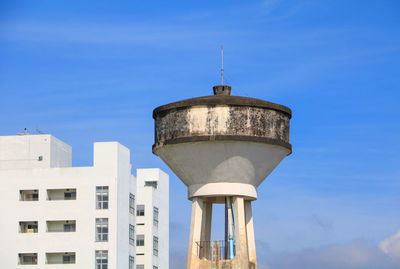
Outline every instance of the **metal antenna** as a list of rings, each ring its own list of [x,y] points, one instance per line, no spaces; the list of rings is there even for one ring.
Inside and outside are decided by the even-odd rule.
[[[224,85],[224,48],[222,44],[221,46],[221,71],[220,69],[221,73],[221,85]]]

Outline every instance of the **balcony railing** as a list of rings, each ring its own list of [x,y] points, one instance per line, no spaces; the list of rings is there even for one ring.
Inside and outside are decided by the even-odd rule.
[[[36,265],[37,263],[37,259],[36,261],[32,260],[30,261],[21,261],[17,264],[22,265]]]
[[[59,228],[50,228],[52,229],[47,229],[47,232],[76,232],[76,228],[67,229]]]
[[[38,233],[38,229],[36,228],[29,228],[31,229],[26,229],[21,231],[21,233]]]
[[[76,263],[75,260],[71,260],[69,261],[56,261],[46,262],[46,264],[74,264]]]

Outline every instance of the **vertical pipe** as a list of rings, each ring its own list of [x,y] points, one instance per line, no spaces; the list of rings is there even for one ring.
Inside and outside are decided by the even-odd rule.
[[[234,228],[234,218],[232,208],[232,199],[229,197],[227,197],[227,204],[228,210],[227,214],[228,222],[228,239],[233,239],[234,237],[234,232],[233,234]]]
[[[234,217],[232,207],[232,200],[234,200],[230,197],[228,197],[227,200],[227,204],[228,210],[227,215],[228,213],[228,239],[227,243],[228,245],[227,247],[229,251],[229,259],[233,259],[235,255],[234,242]]]
[[[225,258],[228,258],[229,252],[228,239],[229,241],[228,230],[229,225],[228,222],[228,200],[226,196],[225,199],[225,235],[224,240],[225,248],[224,252]]]
[[[225,47],[221,46],[221,85],[224,85],[224,48]]]

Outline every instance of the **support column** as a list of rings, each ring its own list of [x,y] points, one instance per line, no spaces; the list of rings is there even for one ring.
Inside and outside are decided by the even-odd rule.
[[[210,202],[203,202],[203,207],[202,228],[201,239],[204,243],[203,248],[203,250],[201,254],[200,259],[204,257],[207,259],[211,258],[210,257],[210,246],[211,234],[212,214],[212,203]]]
[[[234,266],[233,268],[249,269],[249,261],[247,241],[246,226],[246,221],[245,212],[244,201],[243,197],[233,196],[234,216],[235,236],[236,254],[235,258],[233,262]]]
[[[250,268],[252,269],[256,269],[257,267],[256,254],[256,249],[254,231],[254,227],[252,211],[251,202],[249,201],[245,201],[244,203],[245,207],[246,225],[247,240],[248,246],[248,252],[250,264]]]
[[[202,199],[197,197],[192,199],[192,210],[191,225],[190,232],[188,249],[188,253],[187,268],[190,269],[199,269],[199,263],[198,265],[199,260],[198,256],[200,247],[197,244],[197,242],[201,241],[201,233],[203,221],[203,213],[204,203]]]

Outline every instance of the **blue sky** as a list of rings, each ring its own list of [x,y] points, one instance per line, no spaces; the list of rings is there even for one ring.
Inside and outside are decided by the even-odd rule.
[[[364,1],[327,0],[201,1],[98,1],[0,0],[0,135],[16,134],[27,128],[53,134],[74,147],[74,166],[92,165],[92,142],[97,141],[118,141],[131,148],[134,167],[160,167],[171,175],[171,268],[183,268],[190,215],[190,204],[187,200],[185,187],[159,159],[150,152],[153,139],[152,109],[163,104],[191,97],[211,94],[211,86],[218,84],[219,46],[224,43],[226,80],[233,88],[233,95],[251,96],[286,105],[292,109],[291,134],[293,152],[259,188],[259,200],[254,203],[255,225],[260,268],[286,269],[293,268],[326,268],[339,269],[398,268],[399,260],[382,252],[378,247],[379,242],[395,233],[400,227],[400,171],[399,167],[400,133],[400,2],[396,0]]]

